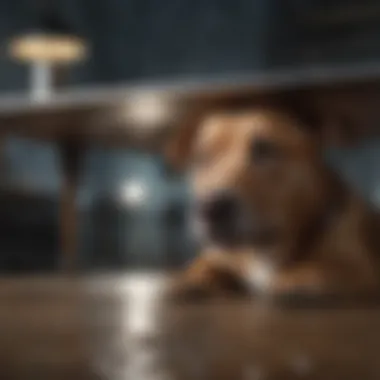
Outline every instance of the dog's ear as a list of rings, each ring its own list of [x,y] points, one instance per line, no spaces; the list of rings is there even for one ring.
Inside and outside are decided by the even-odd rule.
[[[182,125],[173,130],[169,137],[164,149],[164,156],[166,160],[171,167],[176,170],[180,170],[185,168],[191,157],[191,153],[193,144],[199,125],[195,124],[186,123],[186,125]]]
[[[183,115],[180,122],[172,129],[168,137],[165,145],[163,154],[166,161],[169,166],[176,171],[180,171],[186,168],[187,165],[191,159],[193,144],[200,126],[202,118],[204,114],[200,109],[192,109],[192,110]]]
[[[323,117],[308,96],[309,95],[302,92],[295,93],[290,93],[281,95],[276,99],[275,104],[281,109],[297,121],[302,130],[317,137],[321,133],[321,128],[324,122]]]
[[[354,127],[347,112],[342,111],[339,107],[335,107],[334,102],[317,92],[305,91],[300,91],[296,93],[289,94],[280,98],[279,103],[292,117],[298,121],[301,128],[306,132],[317,142],[322,146],[330,145],[335,146],[350,144],[355,139],[354,132]]]

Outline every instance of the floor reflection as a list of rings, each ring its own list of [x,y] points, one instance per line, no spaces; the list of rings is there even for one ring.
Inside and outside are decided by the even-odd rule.
[[[236,380],[279,380],[288,379],[355,380],[359,379],[376,380],[380,378],[380,363],[378,359],[380,348],[380,310],[378,306],[323,309],[284,308],[252,302],[234,302],[176,305],[165,302],[165,292],[170,282],[169,277],[158,274],[136,272],[126,275],[98,275],[83,279],[79,277],[4,278],[0,280],[0,333],[2,340],[0,347],[0,380],[24,380],[29,379],[48,380],[127,380],[143,379],[152,380]]]
[[[380,369],[374,354],[380,347],[380,340],[374,340],[375,335],[380,339],[380,319],[375,321],[374,315],[380,312],[356,309],[344,310],[301,310],[279,309],[272,306],[255,303],[221,303],[174,306],[164,302],[163,296],[168,285],[168,279],[161,275],[135,273],[129,276],[124,276],[104,282],[115,295],[114,324],[118,325],[113,335],[108,334],[108,339],[113,341],[108,353],[117,351],[122,360],[113,362],[114,368],[108,368],[107,376],[103,371],[103,378],[121,379],[150,379],[154,380],[173,379],[222,379],[245,379],[250,380],[273,379],[353,379],[357,376],[363,376],[367,379],[376,379],[375,373]],[[107,357],[107,345],[102,343],[103,350],[102,357]],[[98,281],[98,286],[105,294],[106,285],[102,287]],[[368,322],[372,327],[368,331]],[[358,352],[364,353],[358,357]]]

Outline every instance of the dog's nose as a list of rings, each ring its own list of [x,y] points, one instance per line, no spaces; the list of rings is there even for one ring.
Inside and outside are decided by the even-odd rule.
[[[230,219],[234,216],[237,208],[237,202],[235,197],[231,193],[227,192],[219,192],[211,196],[201,203],[201,212],[204,218],[211,222],[218,222]]]

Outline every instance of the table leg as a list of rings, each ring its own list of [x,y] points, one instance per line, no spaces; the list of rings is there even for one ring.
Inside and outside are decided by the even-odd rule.
[[[7,179],[7,165],[6,158],[7,160],[5,149],[6,151],[6,147],[8,135],[5,133],[0,133],[0,187],[4,185],[4,183]]]
[[[85,151],[82,146],[77,143],[64,141],[60,143],[59,148],[62,178],[61,192],[60,197],[60,232],[61,266],[62,271],[74,271],[78,266],[78,220],[77,197],[80,175],[80,171]]]

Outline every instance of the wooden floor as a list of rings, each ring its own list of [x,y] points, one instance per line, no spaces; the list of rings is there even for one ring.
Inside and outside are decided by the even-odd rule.
[[[51,380],[129,379],[133,380],[206,379],[214,380],[327,379],[380,379],[380,308],[371,306],[315,309],[307,308],[283,308],[256,303],[229,303],[171,306],[160,300],[166,283],[165,277],[157,275],[132,274],[84,278],[13,278],[0,280],[0,380]]]

